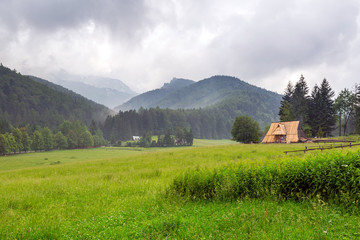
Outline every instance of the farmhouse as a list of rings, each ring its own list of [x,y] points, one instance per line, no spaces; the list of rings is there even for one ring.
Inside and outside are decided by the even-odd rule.
[[[269,129],[269,130],[263,140],[262,143],[290,143],[303,142],[307,141],[306,135],[305,134],[302,129],[299,121],[291,121],[287,122],[276,122],[272,123]]]
[[[140,137],[138,136],[134,136],[132,137],[133,141],[139,141],[140,139]]]

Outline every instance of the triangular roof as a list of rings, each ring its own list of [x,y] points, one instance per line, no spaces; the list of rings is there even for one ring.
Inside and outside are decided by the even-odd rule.
[[[271,134],[274,135],[286,135],[286,129],[284,124],[278,123],[275,129]]]
[[[286,142],[298,142],[302,139],[305,138],[306,140],[306,137],[300,125],[300,121],[290,121],[288,122],[276,122],[272,123],[267,134],[266,135],[263,140],[262,143],[275,143],[276,141],[276,136],[286,136]]]

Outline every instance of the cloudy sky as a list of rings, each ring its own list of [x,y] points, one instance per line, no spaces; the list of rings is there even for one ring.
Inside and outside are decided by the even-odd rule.
[[[360,79],[360,1],[344,0],[301,0],[152,0],[0,0],[0,60],[3,64],[24,74],[30,74],[46,78],[52,73],[63,69],[71,74],[104,76],[120,79],[138,93],[160,87],[174,77],[200,80],[217,74],[234,76],[255,85],[281,93],[289,81],[296,82],[302,73],[311,88],[326,77],[332,87],[337,92],[346,87],[351,89]]]

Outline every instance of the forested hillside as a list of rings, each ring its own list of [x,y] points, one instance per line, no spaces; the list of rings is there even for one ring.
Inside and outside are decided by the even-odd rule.
[[[226,100],[212,106],[200,109],[165,109],[155,108],[145,109],[141,108],[139,111],[131,110],[119,113],[114,116],[109,116],[105,121],[103,130],[105,138],[110,139],[113,141],[120,140],[129,140],[134,135],[142,135],[147,132],[151,131],[154,135],[163,134],[168,130],[175,132],[177,128],[182,128],[186,127],[191,129],[195,138],[212,139],[227,139],[231,138],[230,132],[235,118],[240,115],[245,115],[250,116],[257,121],[262,129],[265,125],[277,120],[278,109],[280,101],[277,97],[269,98],[265,95],[258,93],[254,93],[250,95],[235,95],[229,96]]]
[[[255,86],[249,84],[234,77],[226,76],[214,76],[197,82],[192,82],[188,80],[187,84],[173,88],[163,88],[154,90],[140,95],[130,100],[118,108],[116,110],[126,110],[133,109],[137,110],[141,107],[146,108],[155,107],[177,109],[185,109],[202,108],[219,104],[228,105],[229,102],[236,103],[237,106],[243,106],[238,110],[242,111],[245,108],[252,108],[255,112],[259,107],[265,110],[264,114],[269,114],[272,116],[276,117],[281,99],[280,95]],[[170,83],[172,84],[174,80]]]
[[[140,110],[121,111],[116,115],[112,117],[108,117],[104,124],[104,136],[109,139],[118,140],[125,140],[130,139],[132,135],[141,135],[148,131],[152,131],[153,134],[164,134],[169,128],[173,133],[178,128],[186,127],[191,128],[195,138],[205,138],[212,139],[231,138],[230,131],[235,118],[240,115],[246,115],[257,121],[262,129],[265,125],[278,120],[278,113],[281,99],[281,95],[266,90],[249,84],[234,77],[222,76],[216,76],[197,82],[186,82],[185,86],[181,86],[167,91],[163,88],[151,91],[138,96],[123,105],[127,108],[131,105],[136,109],[141,106]]]
[[[111,111],[104,106],[91,101],[75,93],[43,80],[37,82],[28,77],[0,65],[0,114],[15,126],[22,126],[28,124],[47,126],[51,128],[58,126],[65,120],[80,120],[88,125],[92,119],[96,121],[103,121]]]

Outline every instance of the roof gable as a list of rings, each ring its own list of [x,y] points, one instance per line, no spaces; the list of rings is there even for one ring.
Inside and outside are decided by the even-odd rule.
[[[284,124],[278,123],[276,128],[275,129],[272,133],[272,135],[286,135],[286,129]]]

